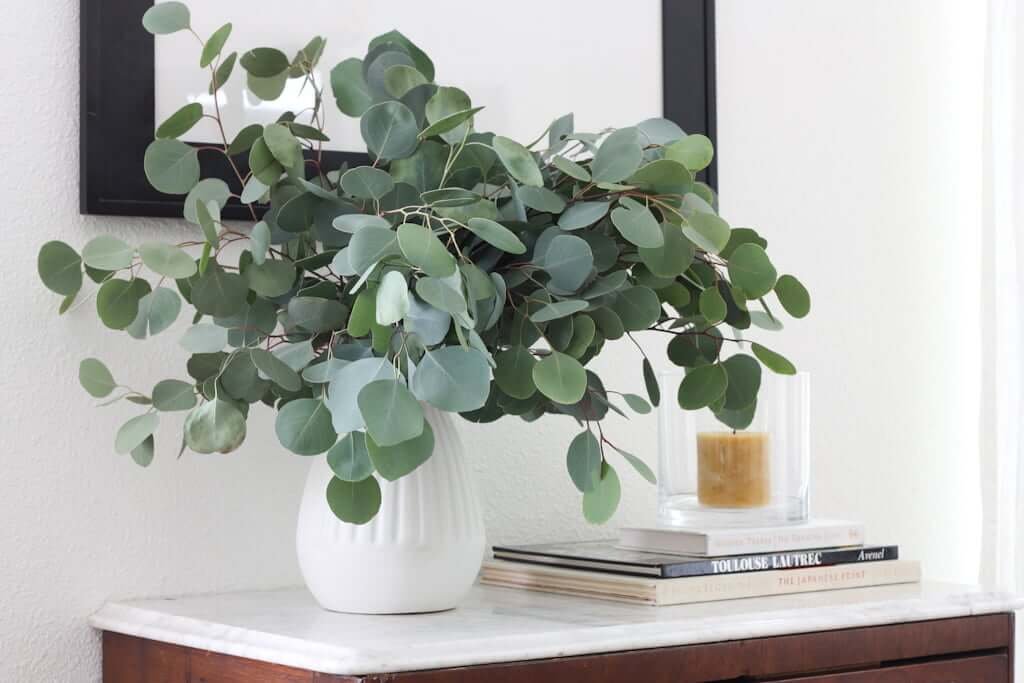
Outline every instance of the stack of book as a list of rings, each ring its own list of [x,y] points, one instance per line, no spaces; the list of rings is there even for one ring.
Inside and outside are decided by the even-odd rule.
[[[920,580],[919,562],[899,559],[896,545],[865,545],[863,525],[847,521],[820,520],[794,525],[760,528],[675,529],[671,528],[625,528],[617,540],[493,547],[494,560],[485,561],[480,579],[485,584],[651,605],[669,605],[751,597],[916,582]]]

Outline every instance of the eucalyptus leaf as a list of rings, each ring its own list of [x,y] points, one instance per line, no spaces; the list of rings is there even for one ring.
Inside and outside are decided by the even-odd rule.
[[[74,249],[62,241],[51,241],[44,244],[40,250],[37,261],[37,267],[38,273],[45,286],[56,293],[65,296],[72,296],[80,290],[83,281],[82,270],[82,259]]]
[[[332,425],[332,416],[324,402],[318,399],[302,398],[288,402],[279,410],[275,423],[275,429],[279,442],[291,452],[300,455],[315,455],[326,451],[333,446],[337,439],[337,434]]]
[[[601,467],[601,477],[596,487],[591,491],[584,493],[582,508],[585,519],[592,524],[602,524],[606,522],[614,515],[621,498],[621,485],[617,474],[613,467],[606,462]]]
[[[191,256],[177,246],[163,243],[147,242],[139,246],[139,253],[143,264],[156,273],[165,277],[176,279],[189,278],[197,272],[196,262]]]
[[[419,436],[423,431],[424,422],[423,411],[418,401],[405,385],[394,379],[384,379],[371,382],[359,391],[357,400],[360,412],[366,425],[366,431],[376,445],[387,447],[395,445]]]
[[[190,383],[179,380],[168,379],[157,382],[152,392],[152,402],[155,409],[164,412],[191,410],[195,405],[197,400],[194,386]]]
[[[354,361],[343,368],[330,380],[326,402],[330,410],[334,427],[338,433],[345,433],[365,428],[365,424],[358,403],[357,398],[361,390],[370,383],[378,380],[394,378],[396,371],[387,359],[371,357]]]
[[[486,242],[506,252],[514,254],[524,254],[527,248],[516,235],[498,222],[484,218],[470,218],[467,224],[469,230]]]
[[[751,344],[751,350],[755,357],[766,367],[778,374],[787,375],[792,375],[796,374],[796,367],[787,359],[783,356],[757,343]]]
[[[364,432],[355,431],[348,434],[339,440],[329,450],[327,454],[327,462],[336,477],[342,481],[351,482],[359,482],[371,476],[374,470],[373,464],[370,457]]]
[[[579,491],[583,493],[595,490],[600,483],[603,457],[600,445],[597,439],[590,430],[586,430],[575,437],[570,444],[567,455],[567,469],[574,484]]]
[[[586,372],[583,367],[575,358],[556,351],[552,352],[532,367],[532,378],[540,392],[556,403],[566,405],[575,403],[583,398],[587,385],[587,379]]]
[[[456,271],[456,264],[454,258],[437,237],[429,228],[416,224],[404,223],[397,228],[398,243],[403,255],[414,266],[420,269],[429,276],[440,278],[448,277]]]
[[[115,440],[115,451],[120,454],[128,454],[139,445],[155,431],[159,423],[159,417],[157,413],[150,412],[130,419],[118,430]]]
[[[326,491],[326,497],[328,505],[335,516],[343,522],[356,525],[365,524],[374,518],[381,506],[381,492],[379,483],[371,476],[358,481],[344,481],[334,476],[329,482]]]
[[[492,143],[492,147],[510,175],[522,184],[528,186],[543,187],[543,179],[533,155],[522,144],[501,136],[494,136]]]
[[[416,398],[448,412],[466,412],[482,408],[487,401],[491,378],[491,369],[484,355],[475,349],[465,349],[455,346],[448,346],[432,351],[426,351],[412,376],[411,389]]]
[[[80,361],[79,372],[79,380],[84,389],[92,396],[96,398],[104,398],[113,392],[117,385],[111,373],[104,363],[94,358],[87,358]]]
[[[144,14],[142,20],[143,27],[149,32],[155,35],[162,35],[188,29],[190,25],[190,14],[186,5],[176,1],[167,1],[154,4]]]
[[[775,284],[774,289],[782,307],[792,316],[796,318],[803,318],[809,313],[811,304],[809,295],[806,289],[798,279],[791,275],[781,275]]]
[[[412,472],[429,459],[433,452],[435,440],[433,431],[429,423],[424,420],[421,433],[415,437],[391,446],[382,446],[376,443],[369,434],[366,439],[367,445],[371,460],[376,470],[385,480],[394,481]]]
[[[360,123],[362,136],[372,154],[383,159],[399,159],[409,156],[415,151],[418,141],[419,128],[411,110],[400,102],[389,101],[372,105],[362,115]]]
[[[201,104],[194,102],[182,107],[169,117],[156,129],[155,138],[177,138],[190,130],[197,123],[203,118],[203,108]]]
[[[135,249],[123,241],[110,235],[100,235],[87,242],[82,251],[82,260],[86,266],[107,271],[114,271],[127,268],[132,264]]]
[[[399,271],[389,271],[384,275],[377,290],[375,311],[376,315],[376,322],[381,325],[389,325],[399,322],[408,313],[410,306],[410,300],[407,282],[404,276]]]
[[[145,152],[143,163],[145,174],[151,185],[157,190],[166,194],[187,194],[200,180],[200,171],[197,148],[175,139],[158,139],[150,143]]]
[[[709,406],[724,396],[728,385],[728,376],[724,367],[720,364],[698,366],[691,370],[684,378],[680,384],[678,394],[678,403],[684,410],[695,410]]]

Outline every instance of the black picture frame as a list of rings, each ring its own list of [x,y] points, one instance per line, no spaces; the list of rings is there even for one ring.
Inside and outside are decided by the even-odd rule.
[[[80,211],[84,214],[172,217],[181,217],[184,197],[166,196],[150,187],[143,170],[143,155],[155,128],[154,37],[141,27],[141,17],[153,0],[81,0],[80,93]],[[715,31],[714,0],[662,0],[663,88],[664,115],[688,132],[701,132],[717,143],[715,100]],[[202,176],[235,177],[225,159],[209,154],[200,155]],[[330,167],[336,167],[346,160],[352,165],[366,162],[366,154],[331,151],[324,153]],[[222,216],[231,219],[249,219],[249,210],[233,200],[223,209]],[[717,167],[715,161],[702,174],[702,179],[717,189]],[[239,159],[241,168],[247,172],[246,159]]]

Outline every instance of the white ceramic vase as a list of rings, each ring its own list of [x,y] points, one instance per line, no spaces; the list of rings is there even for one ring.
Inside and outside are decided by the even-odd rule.
[[[299,513],[296,542],[299,564],[308,588],[322,607],[333,611],[372,614],[430,612],[454,608],[469,590],[481,566],[485,545],[483,518],[465,461],[464,448],[449,414],[424,405],[424,413],[433,430],[436,445],[430,459],[410,474],[392,483],[381,479],[382,501],[378,514],[366,525],[354,525],[338,521],[326,503],[325,490],[333,474],[323,457],[315,458],[308,476]]]

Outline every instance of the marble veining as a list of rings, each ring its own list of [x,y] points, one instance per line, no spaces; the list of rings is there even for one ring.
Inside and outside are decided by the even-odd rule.
[[[1022,597],[966,586],[928,582],[924,583],[664,607],[637,606],[477,585],[459,608],[446,612],[416,615],[373,616],[332,613],[319,608],[304,588],[108,603],[89,619],[94,628],[326,673],[351,675],[448,667],[698,643],[1001,612],[1024,608]]]

